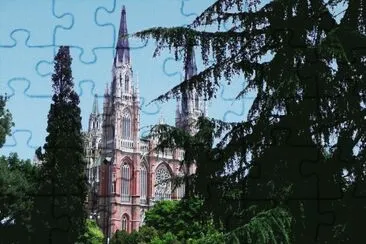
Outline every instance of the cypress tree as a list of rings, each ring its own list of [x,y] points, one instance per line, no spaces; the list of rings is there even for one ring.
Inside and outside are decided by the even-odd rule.
[[[87,192],[87,185],[85,174],[85,163],[83,159],[83,144],[81,130],[81,118],[79,104],[79,98],[76,92],[73,90],[74,86],[72,75],[71,65],[72,59],[70,55],[69,47],[61,46],[54,60],[54,73],[52,76],[54,94],[48,117],[47,135],[43,155],[40,148],[36,152],[38,157],[43,161],[40,171],[40,178],[38,196],[36,196],[33,220],[34,231],[32,243],[75,243],[85,231],[86,212],[84,204]]]

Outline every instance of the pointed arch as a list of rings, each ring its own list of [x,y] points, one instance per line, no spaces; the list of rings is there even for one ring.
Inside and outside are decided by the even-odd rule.
[[[128,229],[129,225],[129,216],[127,214],[123,214],[121,220],[121,229],[127,232],[128,232],[129,228]]]
[[[170,181],[172,174],[169,166],[165,163],[162,163],[156,168],[155,173],[155,200],[170,200],[171,198],[171,181]]]
[[[122,132],[122,139],[128,139],[126,140],[132,139],[132,123],[131,114],[129,110],[127,109],[125,109],[122,114],[121,130]]]

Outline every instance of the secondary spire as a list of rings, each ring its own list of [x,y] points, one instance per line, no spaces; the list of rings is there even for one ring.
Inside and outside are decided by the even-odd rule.
[[[95,94],[94,99],[92,112],[93,114],[98,115],[99,113],[98,103],[98,99],[97,94]]]
[[[195,58],[194,47],[192,46],[188,48],[187,53],[187,54],[184,66],[185,76],[185,80],[187,80],[191,78],[195,75],[197,74],[197,68]],[[187,91],[187,90],[183,92],[181,102],[182,112],[186,117],[193,108],[192,107],[191,100],[193,99],[192,95],[192,91]]]

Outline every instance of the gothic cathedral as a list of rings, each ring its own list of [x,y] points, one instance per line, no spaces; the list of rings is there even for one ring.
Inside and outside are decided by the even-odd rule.
[[[140,98],[137,78],[133,74],[127,33],[126,10],[122,7],[118,39],[112,70],[112,82],[105,90],[103,106],[103,113],[99,113],[97,97],[95,98],[89,120],[88,132],[84,132],[87,163],[87,175],[90,188],[87,201],[90,217],[95,218],[105,234],[109,237],[118,230],[125,230],[129,232],[136,230],[143,224],[145,211],[149,209],[157,201],[165,199],[178,200],[184,196],[184,184],[173,191],[172,184],[165,181],[173,176],[182,174],[179,162],[183,156],[183,150],[168,150],[163,153],[153,151],[156,141],[149,139],[143,139],[139,137],[140,118]],[[184,94],[177,104],[176,119],[176,126],[194,133],[194,129],[189,125],[201,115],[206,115],[206,103],[192,90]],[[195,75],[197,70],[193,52],[185,64],[185,78],[187,79]],[[195,170],[193,165],[189,170],[192,174]]]

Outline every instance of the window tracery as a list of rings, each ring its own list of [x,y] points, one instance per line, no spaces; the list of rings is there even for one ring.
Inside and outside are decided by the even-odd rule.
[[[156,171],[156,177],[155,196],[155,200],[167,200],[171,198],[171,183],[169,180],[171,177],[170,173],[166,165],[162,164],[163,165],[160,165]]]
[[[129,112],[127,111],[125,111],[122,116],[122,138],[125,139],[131,139],[131,117]]]

